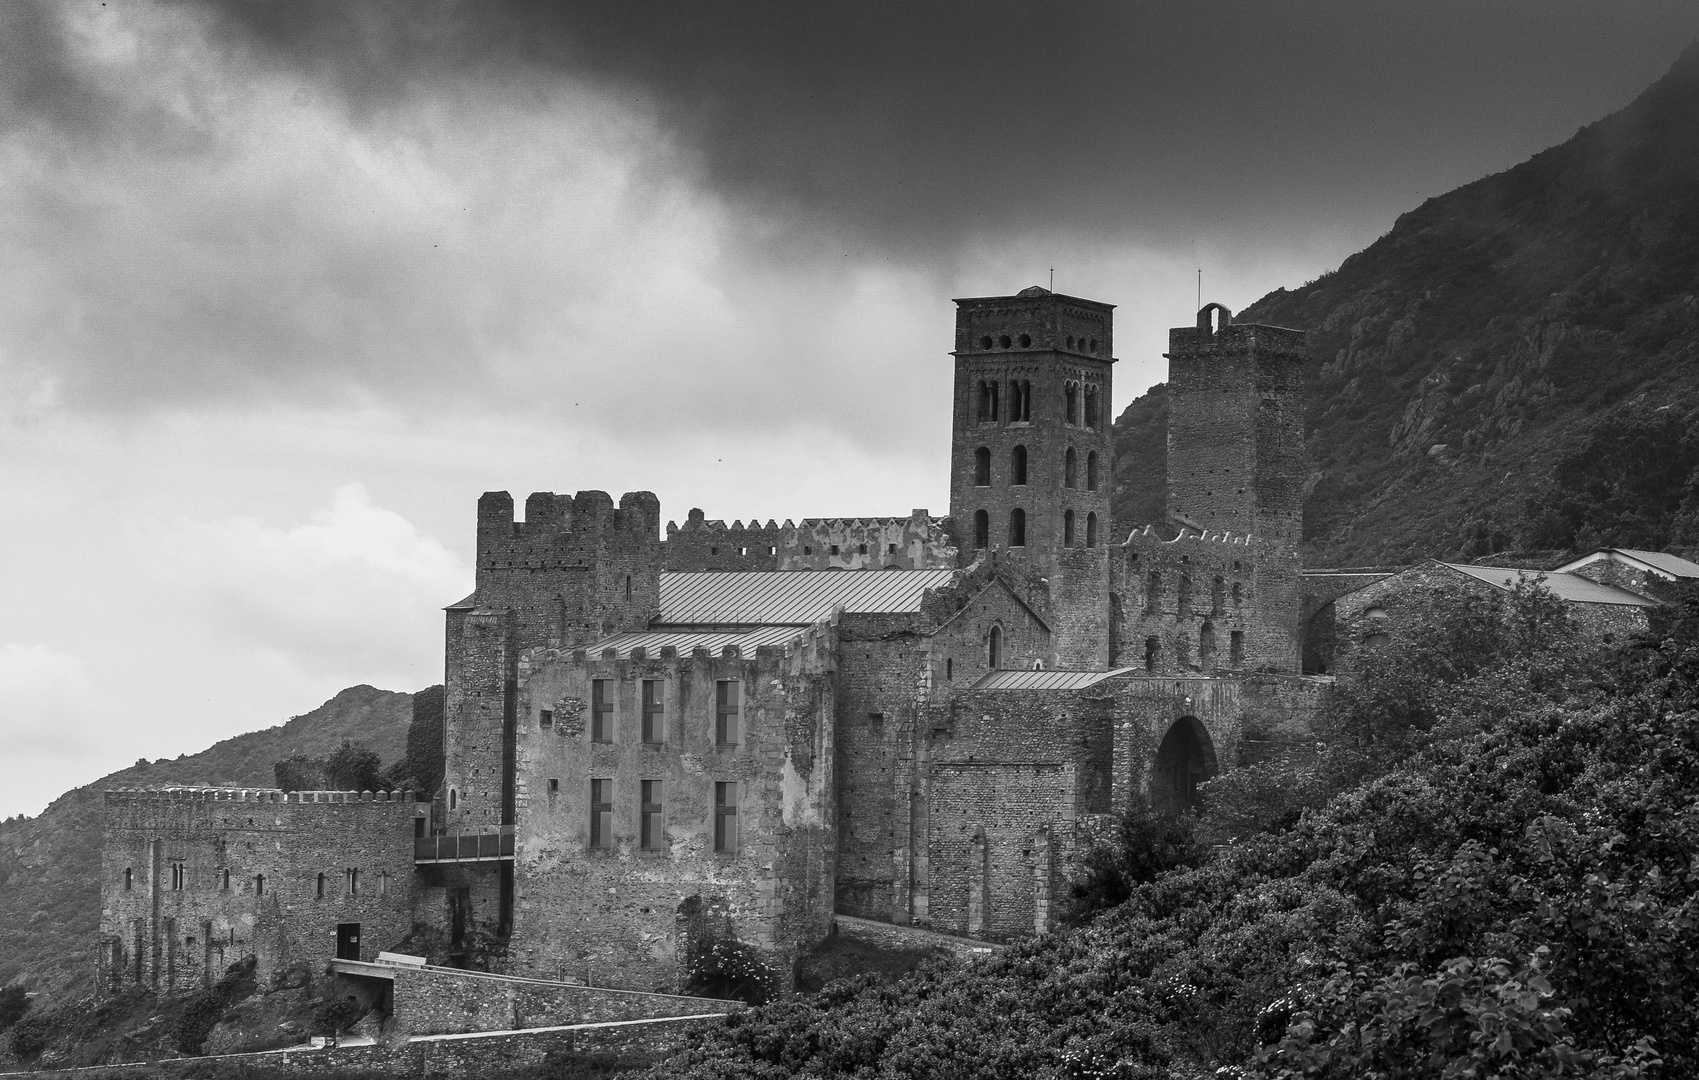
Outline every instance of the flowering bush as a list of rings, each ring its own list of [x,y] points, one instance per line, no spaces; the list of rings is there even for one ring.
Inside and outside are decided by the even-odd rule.
[[[737,1000],[759,1006],[775,997],[779,990],[777,974],[755,948],[729,937],[705,936],[696,941],[689,953],[686,968],[688,993],[726,1000]]]

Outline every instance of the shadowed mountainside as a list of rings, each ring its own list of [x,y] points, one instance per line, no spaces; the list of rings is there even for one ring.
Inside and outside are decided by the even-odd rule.
[[[1406,562],[1422,556],[1478,557],[1510,549],[1555,554],[1605,545],[1661,548],[1699,542],[1699,538],[1699,371],[1699,42],[1632,104],[1521,164],[1435,198],[1399,218],[1389,233],[1330,273],[1296,290],[1276,290],[1235,318],[1308,330],[1308,445],[1311,463],[1304,527],[1309,565]],[[1151,444],[1166,437],[1166,401],[1159,388],[1134,402],[1117,422],[1116,532],[1153,517]]]
[[[17,980],[49,999],[87,988],[93,973],[92,937],[99,923],[102,792],[113,788],[195,784],[272,787],[274,762],[297,753],[322,758],[350,739],[365,743],[387,763],[404,756],[414,695],[360,686],[344,690],[318,708],[276,727],[227,739],[195,755],[131,766],[61,795],[37,817],[13,820],[0,828],[0,986]]]

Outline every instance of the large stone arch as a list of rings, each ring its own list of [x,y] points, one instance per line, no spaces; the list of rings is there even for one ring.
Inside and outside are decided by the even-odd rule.
[[[1206,725],[1196,717],[1188,715],[1177,719],[1168,727],[1159,744],[1151,767],[1149,791],[1153,807],[1166,813],[1198,808],[1201,802],[1198,786],[1219,773],[1219,765],[1214,741]]]

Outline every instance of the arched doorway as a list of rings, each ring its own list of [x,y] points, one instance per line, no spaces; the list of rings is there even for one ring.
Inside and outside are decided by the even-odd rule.
[[[1182,717],[1171,725],[1160,743],[1152,770],[1150,796],[1153,807],[1163,812],[1174,813],[1197,808],[1201,801],[1197,787],[1217,774],[1217,762],[1212,740],[1203,724],[1194,717]]]

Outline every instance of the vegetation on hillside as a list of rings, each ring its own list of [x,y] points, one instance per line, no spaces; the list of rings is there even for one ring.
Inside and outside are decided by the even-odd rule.
[[[196,755],[139,763],[66,793],[35,818],[8,821],[0,831],[0,985],[16,983],[53,1000],[79,991],[88,985],[93,973],[93,941],[99,923],[102,793],[110,788],[200,784],[270,787],[276,760],[296,754],[317,758],[335,750],[346,740],[359,739],[386,760],[402,759],[412,712],[412,696],[363,686],[346,689],[318,708],[277,727],[224,740]]]
[[[1405,563],[1424,556],[1474,558],[1511,549],[1558,552],[1602,545],[1655,546],[1699,543],[1688,501],[1686,527],[1673,520],[1699,476],[1699,453],[1678,434],[1699,425],[1699,44],[1689,46],[1667,74],[1628,106],[1525,162],[1435,198],[1399,218],[1388,234],[1323,277],[1295,290],[1276,290],[1238,314],[1237,319],[1305,329],[1309,336],[1307,433],[1312,472],[1304,524],[1309,565]],[[1155,394],[1134,402],[1116,429],[1118,458],[1142,459],[1165,419],[1165,401]],[[1117,526],[1149,515],[1150,494],[1135,484],[1114,493]]]
[[[1699,847],[1699,590],[1659,615],[1652,635],[1610,654],[1595,650],[1539,590],[1525,590],[1496,610],[1436,611],[1407,659],[1391,658],[1331,714],[1344,750],[1287,767],[1306,794],[1285,803],[1265,799],[1268,785],[1213,785],[1199,830],[1226,828],[1218,808],[1232,805],[1241,837],[1128,886],[1126,900],[1066,929],[965,969],[938,963],[891,983],[864,976],[734,1017],[700,1047],[653,1070],[653,1077],[930,1076],[1038,1077],[1689,1076],[1699,1068]],[[1435,676],[1412,695],[1413,674]]]

